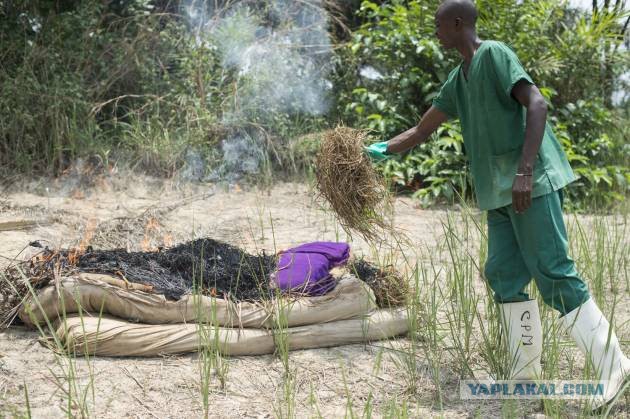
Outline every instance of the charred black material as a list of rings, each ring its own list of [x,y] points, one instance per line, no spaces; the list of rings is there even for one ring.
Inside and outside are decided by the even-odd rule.
[[[276,269],[276,257],[263,252],[256,255],[247,253],[234,246],[208,238],[203,238],[168,249],[155,252],[128,252],[124,249],[104,250],[95,250],[88,246],[83,253],[78,249],[52,250],[46,247],[31,259],[9,267],[3,272],[4,282],[0,289],[0,328],[9,324],[15,317],[24,297],[30,294],[29,288],[39,289],[62,277],[82,272],[111,274],[126,281],[152,286],[154,292],[172,299],[178,299],[184,295],[195,291],[200,293],[238,301],[262,301],[273,297],[275,291],[269,287],[270,274]],[[377,304],[382,308],[404,304],[409,289],[408,285],[392,267],[379,268],[363,259],[358,259],[349,264],[348,269],[371,287],[375,295]]]
[[[127,252],[123,250],[98,250],[80,255],[77,265],[78,270],[83,272],[106,273],[123,276],[127,281],[152,285],[157,293],[162,293],[168,297],[176,299],[193,290],[198,290],[207,295],[215,295],[238,300],[260,300],[269,298],[272,293],[268,286],[269,275],[275,268],[275,258],[264,253],[257,255],[251,255],[231,245],[211,239],[205,238],[182,244],[164,251],[154,252]]]
[[[350,267],[350,272],[354,273],[357,277],[362,279],[367,284],[372,287],[377,284],[378,281],[381,276],[379,268],[365,260],[361,258],[353,261]]]

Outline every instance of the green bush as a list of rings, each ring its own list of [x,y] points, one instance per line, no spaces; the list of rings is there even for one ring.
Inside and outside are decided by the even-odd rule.
[[[463,150],[464,145],[460,125],[455,123],[445,123],[439,128],[430,141],[421,145],[415,150],[398,159],[387,160],[380,166],[382,173],[401,189],[413,191],[413,197],[419,199],[420,203],[425,206],[441,201],[451,204],[458,202],[460,196],[466,199],[472,198],[472,183],[469,175],[467,163]]]
[[[59,173],[78,156],[92,153],[105,154],[123,144],[128,148],[135,137],[123,135],[128,132],[127,125],[136,122],[132,116],[144,115],[147,107],[169,95],[171,86],[167,67],[172,66],[177,41],[172,26],[159,14],[152,14],[153,8],[145,1],[130,2],[121,14],[114,5],[88,1],[69,3],[39,1],[35,2],[3,2],[0,11],[0,33],[3,59],[0,63],[0,83],[3,93],[0,99],[0,166],[6,169],[34,173]]]
[[[440,1],[408,2],[396,1],[380,5],[370,1],[364,1],[357,13],[367,22],[354,32],[352,40],[338,55],[339,69],[336,80],[338,95],[338,112],[349,122],[374,131],[378,135],[387,138],[416,123],[429,104],[456,61],[453,57],[446,58],[433,34],[433,14]],[[381,74],[372,79],[360,73],[370,67]]]
[[[216,25],[211,29],[185,16],[184,2],[145,0],[114,2],[36,0],[29,2],[0,2],[0,169],[5,172],[58,174],[78,157],[96,153],[105,159],[127,159],[132,166],[166,177],[181,169],[190,154],[202,159],[210,170],[222,165],[222,140],[244,132],[262,151],[265,173],[311,173],[318,133],[339,123],[372,130],[372,136],[384,141],[417,123],[449,73],[460,59],[454,51],[444,53],[434,36],[434,14],[440,0],[350,1],[337,8],[327,1],[323,7],[301,2],[285,2],[282,9],[274,2],[251,0],[226,3],[217,16],[210,3],[194,2]],[[512,45],[550,103],[550,119],[580,179],[566,193],[573,207],[609,206],[628,194],[628,117],[610,103],[617,76],[627,71],[630,54],[621,45],[620,9],[600,10],[597,15],[571,9],[565,0],[478,0],[480,36],[502,40]],[[452,202],[455,195],[471,196],[459,125],[454,121],[441,129],[431,142],[380,168],[392,181],[425,203]],[[317,28],[325,27],[324,10],[336,17],[350,13],[351,32],[339,20],[328,28],[338,43],[327,49],[328,37],[319,40]],[[248,58],[249,71],[244,71],[234,54],[244,47],[258,52]],[[333,64],[332,89],[323,80]],[[268,44],[247,44],[267,35]],[[327,99],[335,106],[326,112]],[[315,90],[301,89],[311,83]]]
[[[304,62],[305,53],[298,46],[319,41],[307,39],[318,22],[314,17],[324,9],[293,2],[281,10],[272,4],[253,1],[226,2],[225,7],[214,11],[210,3],[195,2],[187,6],[207,8],[196,12],[219,23],[210,28],[206,25],[208,18],[197,21],[186,15],[185,3],[142,0],[123,2],[62,2],[39,0],[31,2],[0,2],[0,83],[3,93],[0,99],[0,168],[8,172],[57,174],[80,155],[99,154],[105,158],[126,159],[134,167],[160,175],[171,175],[185,163],[185,156],[190,150],[204,159],[207,167],[220,165],[221,140],[246,131],[265,149],[266,165],[282,170],[292,167],[280,154],[291,139],[326,126],[324,99],[316,110],[304,109],[321,99],[299,93],[309,75],[304,75],[306,63],[320,72],[326,63]],[[240,54],[251,46],[260,55],[251,58],[249,65],[256,66],[255,71],[243,71],[231,55]],[[246,44],[265,34],[270,37],[264,49]],[[284,45],[288,35],[293,37],[289,46]],[[320,54],[320,61],[329,60],[327,54]],[[302,16],[305,6],[311,15]],[[300,25],[307,18],[311,26]],[[288,15],[279,20],[279,11]]]
[[[580,180],[568,188],[568,199],[574,207],[598,205],[606,207],[624,198],[628,191],[628,161],[617,113],[610,102],[613,83],[618,75],[627,69],[628,52],[620,47],[622,40],[619,21],[622,11],[615,9],[593,15],[570,7],[567,2],[556,0],[534,1],[498,0],[478,0],[477,4],[479,12],[478,30],[482,39],[496,39],[504,41],[514,49],[550,103],[550,118]],[[365,0],[357,14],[365,21],[339,55],[343,58],[336,79],[341,91],[337,110],[349,124],[373,130],[376,136],[387,139],[415,125],[434,97],[448,73],[460,60],[453,52],[443,54],[434,36],[434,14],[439,1],[392,1],[381,4]],[[463,181],[465,160],[461,148],[452,146],[458,127],[455,122],[439,132],[437,143],[424,145],[401,159],[388,163],[383,167],[384,173],[396,183],[420,188],[413,193],[425,204],[441,200],[451,201],[454,190],[463,196],[469,196],[469,181]],[[361,74],[367,65],[381,73],[378,78],[367,78]]]
[[[567,190],[567,197],[569,205],[576,209],[582,208],[592,210],[609,207],[617,202],[624,200],[630,190],[630,151],[625,140],[623,121],[617,114],[596,101],[580,101],[576,103],[569,103],[552,118],[557,136],[563,146],[574,171],[578,178]]]

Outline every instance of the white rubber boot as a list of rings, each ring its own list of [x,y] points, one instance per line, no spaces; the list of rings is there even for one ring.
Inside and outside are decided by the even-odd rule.
[[[533,380],[541,378],[542,328],[538,306],[535,300],[528,300],[530,301],[500,304],[503,325],[507,338],[508,347],[511,360],[510,379],[515,380]]]
[[[624,390],[624,381],[628,379],[630,374],[630,361],[623,353],[614,331],[610,330],[610,325],[592,298],[561,318],[563,325],[575,341],[585,356],[589,357],[596,370],[596,379],[605,381],[604,393],[603,397],[599,396],[592,399],[593,407],[597,409],[617,399]]]

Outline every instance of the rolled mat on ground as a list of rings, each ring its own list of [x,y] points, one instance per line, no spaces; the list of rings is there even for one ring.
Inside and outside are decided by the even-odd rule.
[[[150,356],[194,352],[205,346],[211,347],[227,355],[255,355],[272,353],[276,350],[275,335],[285,333],[290,350],[325,347],[384,339],[406,333],[408,329],[406,308],[378,311],[372,289],[362,281],[348,273],[340,273],[336,287],[324,296],[295,298],[284,295],[265,302],[236,302],[216,297],[185,295],[175,302],[160,295],[136,289],[129,283],[126,289],[110,283],[117,278],[103,275],[81,273],[72,277],[62,278],[58,284],[44,287],[26,301],[19,312],[19,317],[26,325],[44,327],[50,322],[65,351],[78,355],[90,354],[108,356]],[[285,330],[277,330],[280,323]]]
[[[67,352],[78,355],[127,356],[151,356],[195,352],[204,347],[215,349],[226,355],[255,355],[270,354],[276,351],[276,331],[272,329],[243,329],[214,327],[197,324],[163,325],[149,325],[132,323],[112,318],[79,317],[75,315],[57,323],[57,335],[64,344]],[[384,339],[406,333],[408,326],[406,309],[400,308],[392,310],[377,310],[361,318],[289,328],[282,332],[286,336],[289,350],[294,350],[327,347]]]
[[[196,351],[206,345],[228,355],[252,355],[272,353],[278,344],[277,334],[285,335],[289,350],[333,346],[387,338],[406,333],[408,329],[406,309],[379,309],[403,304],[405,299],[389,298],[388,290],[392,287],[391,274],[360,260],[347,263],[351,249],[344,243],[322,242],[310,243],[283,251],[278,256],[250,255],[233,246],[210,239],[199,239],[159,252],[126,252],[122,250],[89,250],[83,253],[73,249],[56,251],[47,249],[21,266],[8,271],[13,295],[20,300],[4,309],[5,325],[16,316],[26,325],[40,330],[57,338],[42,340],[56,343],[55,349],[77,354],[91,354],[115,356],[149,356]],[[201,266],[201,278],[196,282],[194,266]]]
[[[347,273],[340,274],[339,283],[331,292],[323,296],[295,298],[283,297],[257,302],[236,302],[221,298],[188,294],[175,301],[166,298],[162,295],[118,287],[108,283],[108,275],[80,273],[72,277],[63,278],[58,285],[48,285],[37,292],[37,301],[31,298],[25,302],[18,314],[19,318],[27,325],[33,326],[37,323],[46,323],[46,318],[52,321],[81,311],[92,315],[107,314],[136,322],[151,324],[165,324],[195,322],[212,322],[219,326],[250,328],[271,328],[277,323],[275,319],[280,313],[283,317],[283,321],[288,327],[342,320],[365,315],[377,308],[373,291],[362,281]]]

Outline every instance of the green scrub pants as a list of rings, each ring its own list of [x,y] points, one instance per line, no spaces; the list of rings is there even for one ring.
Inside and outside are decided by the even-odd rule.
[[[545,303],[557,310],[563,315],[573,310],[589,299],[587,286],[577,273],[574,262],[568,255],[568,245],[567,234],[562,215],[562,191],[557,191],[532,199],[531,208],[521,214],[516,214],[511,205],[488,211],[488,258],[485,268],[485,275],[498,303],[527,301],[529,297],[524,289],[533,277]]]

